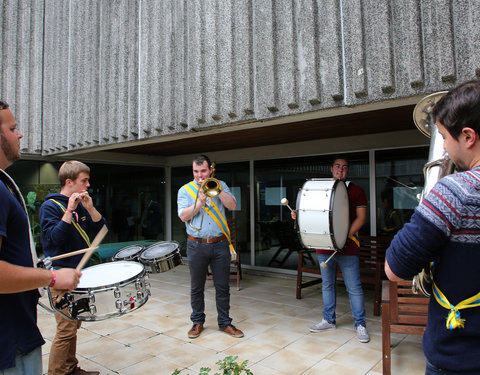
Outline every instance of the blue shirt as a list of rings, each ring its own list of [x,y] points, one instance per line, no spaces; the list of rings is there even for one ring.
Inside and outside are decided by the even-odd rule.
[[[187,234],[199,238],[212,238],[219,237],[223,235],[221,228],[215,222],[202,208],[193,219],[193,221],[188,220],[185,224]],[[195,200],[183,185],[179,190],[177,196],[177,202],[178,216],[180,217],[183,210],[184,209],[194,204]],[[210,205],[210,200],[212,200],[222,214],[225,219],[225,207],[218,197],[211,198],[207,197],[206,206]],[[234,197],[226,183],[222,181],[220,181],[224,192]],[[198,228],[200,227],[202,215],[203,215],[203,221],[201,230],[199,231],[193,228],[189,223]],[[197,200],[197,204],[201,204],[200,201]]]
[[[65,209],[68,205],[69,197],[61,194],[50,194],[45,197],[45,201],[40,208],[39,213],[39,217],[42,229],[42,240],[43,250],[46,256],[52,257],[66,253],[86,248],[89,246],[86,241],[72,223],[67,223],[62,220],[64,212],[58,204],[51,200],[52,199],[62,204]],[[89,237],[90,242],[107,221],[103,218],[97,222],[93,222],[87,210],[79,203],[75,211],[78,216],[78,224]],[[54,268],[60,268],[64,267],[75,268],[83,257],[84,254],[77,255],[53,261]],[[77,220],[73,216],[72,220]]]
[[[38,289],[32,290],[18,293],[0,294],[0,370],[8,369],[15,366],[15,357],[18,350],[27,353],[45,343],[37,326],[37,305],[39,296]],[[27,267],[33,267],[32,253],[31,253],[28,221],[26,212],[20,201],[13,194],[18,191],[15,185],[8,183],[8,188],[3,180],[7,181],[7,177],[0,176],[0,230],[0,234],[3,238],[0,250],[0,260],[16,265]],[[0,169],[0,174],[5,175],[7,174]]]

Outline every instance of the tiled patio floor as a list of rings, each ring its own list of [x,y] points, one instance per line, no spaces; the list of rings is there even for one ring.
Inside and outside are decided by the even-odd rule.
[[[139,309],[120,317],[94,322],[84,322],[79,331],[77,353],[81,367],[88,370],[98,370],[102,375],[113,374],[131,375],[136,374],[171,374],[176,369],[182,370],[181,374],[197,375],[201,367],[211,367],[211,375],[218,371],[216,362],[230,355],[236,355],[241,360],[248,360],[248,368],[256,375],[268,375],[361,374],[376,375],[382,373],[381,334],[381,318],[373,316],[373,290],[366,289],[367,326],[372,340],[366,344],[360,343],[356,337],[347,296],[343,284],[339,282],[337,308],[337,330],[313,334],[307,329],[321,319],[321,286],[317,285],[303,290],[301,301],[295,298],[295,280],[244,273],[240,291],[236,291],[235,282],[231,281],[231,315],[236,326],[244,331],[246,337],[239,339],[232,338],[217,330],[213,283],[209,279],[206,283],[206,329],[198,339],[188,339],[187,332],[190,327],[189,282],[188,266],[181,265],[167,272],[150,275],[151,296],[146,304]],[[392,375],[423,374],[425,365],[420,336],[392,335]],[[47,343],[43,347],[44,372],[47,372],[49,350],[55,331],[55,321],[52,314],[39,307],[39,325]]]

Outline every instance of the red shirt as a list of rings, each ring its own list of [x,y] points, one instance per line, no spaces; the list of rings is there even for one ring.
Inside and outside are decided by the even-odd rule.
[[[360,186],[356,185],[349,181],[347,190],[349,198],[349,202],[350,224],[357,218],[356,209],[362,207],[367,207],[368,205],[366,194]],[[354,241],[349,238],[346,243],[343,249],[338,253],[341,255],[356,255],[359,253],[359,249],[357,245]],[[329,250],[317,249],[315,253],[331,255],[333,250]]]

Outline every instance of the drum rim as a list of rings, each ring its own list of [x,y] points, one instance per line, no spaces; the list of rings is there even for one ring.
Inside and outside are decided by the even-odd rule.
[[[122,260],[127,258],[133,255],[137,255],[138,253],[138,257],[140,255],[139,253],[143,252],[145,250],[145,246],[138,244],[131,244],[133,245],[129,245],[120,249],[115,252],[112,258],[116,258],[119,253],[132,247],[140,247],[140,249],[137,253],[128,255],[128,256],[122,258],[118,258]]]
[[[83,287],[74,289],[71,293],[78,292],[73,294],[80,294],[87,293],[91,291],[99,291],[112,289],[118,287],[122,287],[129,284],[140,277],[144,277],[146,273],[145,267],[143,263],[132,261],[118,261],[116,262],[111,262],[98,264],[84,269],[100,268],[99,266],[109,265],[113,265],[117,266],[123,263],[134,264],[141,266],[141,270],[135,275],[121,281],[104,285],[101,285],[93,287]]]
[[[147,262],[153,262],[164,259],[168,259],[169,257],[174,256],[176,252],[180,252],[180,246],[179,242],[175,241],[159,241],[145,248],[139,256],[139,260],[144,260]],[[167,254],[159,256],[155,258],[145,258],[141,256],[148,253],[147,252],[147,251],[156,246],[163,243],[168,243],[177,245],[174,249]]]
[[[339,247],[336,238],[335,240],[335,235],[333,225],[333,205],[335,200],[335,196],[338,184],[340,183],[344,185],[347,196],[347,213],[348,219],[347,217],[348,228],[350,227],[350,214],[349,203],[348,188],[345,181],[337,179],[334,184],[332,190],[332,196],[330,200],[329,211],[329,222],[330,236],[333,245],[336,250],[340,250],[344,248],[348,240],[348,236],[349,228],[347,230],[343,246],[341,248]]]

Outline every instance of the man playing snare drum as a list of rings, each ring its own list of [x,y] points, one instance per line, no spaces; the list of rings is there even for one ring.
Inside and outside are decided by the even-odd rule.
[[[61,187],[60,194],[48,194],[39,211],[39,217],[42,228],[42,244],[45,255],[51,257],[90,247],[90,235],[95,235],[102,228],[106,221],[93,205],[92,199],[88,194],[90,171],[89,167],[80,161],[67,161],[60,167],[58,175]],[[88,372],[78,367],[78,361],[76,357],[76,351],[77,331],[81,324],[80,321],[70,320],[56,313],[57,331],[50,351],[48,375],[69,374],[100,374],[96,371]],[[59,259],[53,262],[53,268],[76,267],[82,258],[83,254]],[[52,295],[58,294],[53,291]]]
[[[35,267],[37,259],[30,231],[28,217],[24,200],[16,184],[4,170],[13,164],[20,156],[20,140],[23,136],[17,128],[15,119],[7,103],[0,100],[0,262],[0,374],[19,374],[42,375],[42,355],[41,346],[45,343],[37,326],[37,305],[39,294],[37,288],[51,286],[70,291],[77,287],[81,273],[72,268],[65,268],[55,272]]]
[[[354,323],[359,341],[363,343],[369,342],[370,338],[366,328],[366,314],[364,304],[364,298],[362,286],[360,281],[358,232],[366,221],[367,213],[367,198],[362,188],[349,181],[346,183],[349,197],[350,225],[347,242],[344,248],[327,262],[332,254],[332,250],[317,249],[319,265],[326,262],[326,268],[320,267],[322,279],[323,318],[320,322],[310,327],[310,332],[316,333],[336,328],[336,287],[337,263],[341,270],[349,297]],[[346,181],[350,163],[345,158],[336,158],[331,168],[332,176],[335,180]],[[296,220],[296,211],[292,211],[292,218]]]

